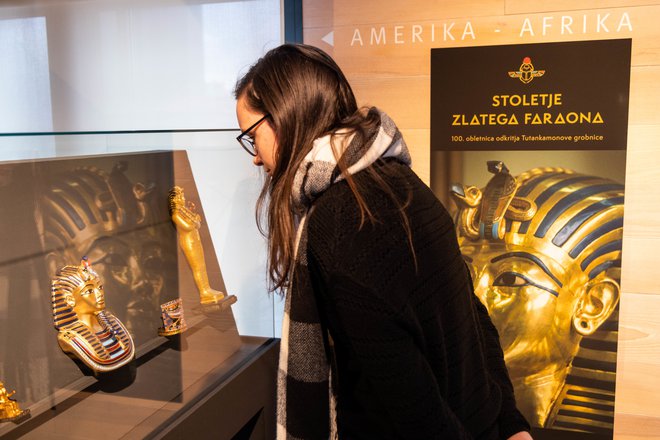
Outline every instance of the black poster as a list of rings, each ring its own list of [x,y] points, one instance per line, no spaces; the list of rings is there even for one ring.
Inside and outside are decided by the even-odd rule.
[[[454,217],[459,245],[474,282],[475,293],[487,309],[498,332],[518,408],[531,424],[534,439],[612,439],[613,433],[624,208],[631,40],[617,40],[433,49],[431,55],[431,185],[439,199],[444,201]]]
[[[437,49],[431,52],[431,150],[554,149],[625,149],[627,134],[631,39]]]

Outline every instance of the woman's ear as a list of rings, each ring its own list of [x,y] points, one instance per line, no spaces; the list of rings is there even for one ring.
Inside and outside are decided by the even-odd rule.
[[[619,302],[620,294],[620,288],[618,283],[609,277],[605,277],[597,280],[590,281],[581,289],[575,311],[573,315],[573,326],[578,333],[584,336],[591,335],[609,318]]]

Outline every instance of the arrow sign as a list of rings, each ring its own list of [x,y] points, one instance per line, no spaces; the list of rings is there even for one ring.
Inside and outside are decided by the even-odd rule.
[[[325,42],[331,46],[334,46],[334,31],[332,31],[330,32],[321,38],[321,40]]]

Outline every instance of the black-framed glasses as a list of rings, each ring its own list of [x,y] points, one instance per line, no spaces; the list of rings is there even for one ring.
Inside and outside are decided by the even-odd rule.
[[[257,155],[257,151],[254,140],[251,136],[247,135],[253,130],[267,118],[271,116],[268,112],[261,118],[248,128],[237,136],[237,140],[240,144],[250,155],[255,156]]]

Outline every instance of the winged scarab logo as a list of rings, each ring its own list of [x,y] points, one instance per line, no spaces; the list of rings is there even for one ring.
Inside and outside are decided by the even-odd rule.
[[[545,70],[535,70],[530,57],[525,57],[522,62],[522,63],[517,71],[509,71],[508,73],[511,78],[518,78],[522,82],[526,84],[531,82],[535,77],[540,77],[545,74]]]

